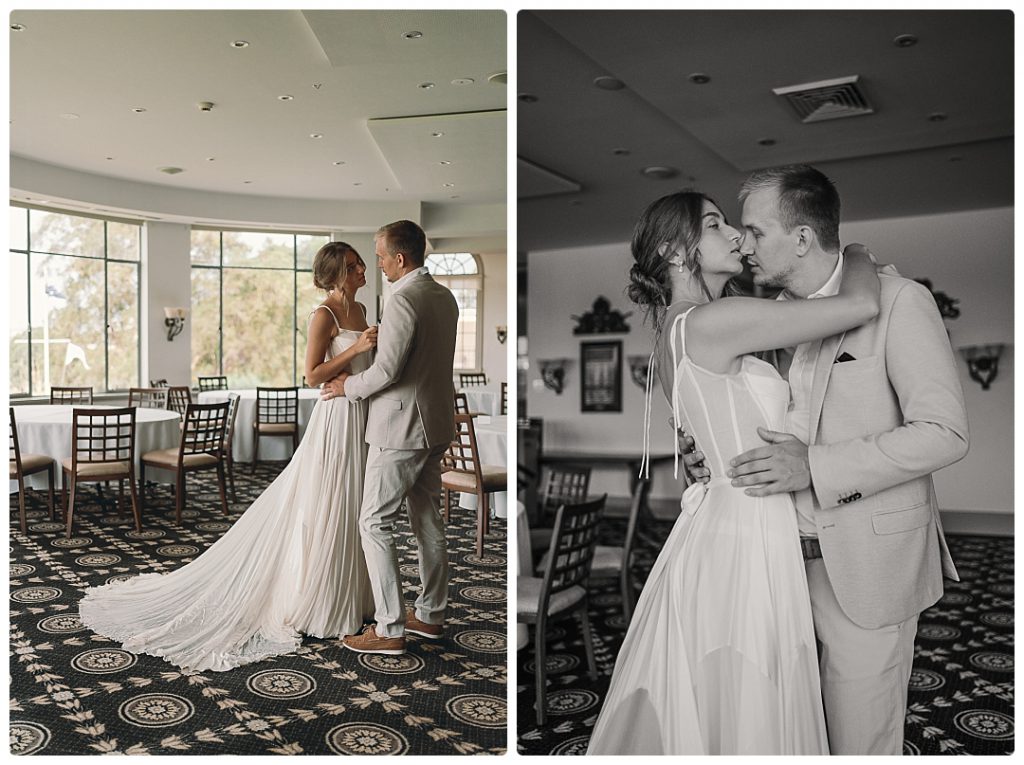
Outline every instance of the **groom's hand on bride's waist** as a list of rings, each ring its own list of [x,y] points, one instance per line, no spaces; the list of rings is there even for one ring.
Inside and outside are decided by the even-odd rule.
[[[345,395],[345,380],[351,375],[347,372],[341,372],[339,375],[324,383],[320,393],[321,398],[327,400],[332,399],[336,397]]]
[[[757,434],[769,444],[745,452],[732,459],[727,475],[731,478],[733,486],[748,487],[745,493],[751,496],[765,496],[771,494],[798,491],[810,487],[810,477],[807,445],[791,434],[773,431],[760,427]]]

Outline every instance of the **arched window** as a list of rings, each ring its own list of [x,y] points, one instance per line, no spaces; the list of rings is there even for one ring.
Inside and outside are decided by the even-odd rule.
[[[454,364],[454,370],[459,371],[480,371],[482,361],[482,336],[481,325],[483,320],[482,299],[482,272],[478,258],[470,253],[432,253],[426,257],[426,266],[434,279],[451,290],[457,301],[460,310]]]

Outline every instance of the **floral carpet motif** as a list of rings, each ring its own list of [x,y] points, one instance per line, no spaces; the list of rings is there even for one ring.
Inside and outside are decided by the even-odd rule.
[[[306,639],[296,652],[224,672],[185,672],[155,657],[123,651],[114,641],[92,634],[78,619],[77,604],[84,588],[147,572],[166,572],[189,562],[222,535],[285,464],[266,462],[251,477],[247,465],[235,472],[238,497],[227,518],[221,512],[216,482],[201,474],[189,476],[188,505],[181,528],[174,525],[173,497],[165,486],[148,495],[142,533],[135,533],[128,510],[121,519],[91,485],[80,498],[72,540],[64,539],[63,526],[48,519],[44,494],[29,497],[29,532],[21,535],[14,512],[10,528],[10,746],[12,754],[439,754],[503,754],[506,750],[507,706],[506,536],[504,519],[493,520],[482,558],[475,555],[475,512],[455,509],[447,530],[450,560],[449,613],[443,640],[429,641],[410,635],[405,656],[354,654],[334,639]],[[414,538],[403,522],[398,547],[407,601],[412,604],[419,586]]]
[[[1013,538],[952,535],[946,537],[962,581],[946,581],[944,597],[920,616],[904,729],[904,755],[1006,755],[1014,751],[1013,693],[1014,689],[1014,547]],[[583,755],[609,684],[617,653],[625,636],[626,626],[616,582],[591,584],[589,613],[599,674],[597,682],[588,679],[586,657],[578,623],[556,622],[547,633],[548,718],[545,726],[537,727],[535,718],[534,661],[532,643],[518,653],[518,751],[525,755]],[[634,573],[640,581],[645,580],[672,523],[663,521],[652,524],[639,546]],[[599,544],[618,544],[624,534],[625,520],[610,519],[604,523]]]

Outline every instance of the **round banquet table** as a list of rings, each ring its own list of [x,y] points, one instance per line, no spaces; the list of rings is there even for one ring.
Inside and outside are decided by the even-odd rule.
[[[59,464],[55,468],[56,487],[61,487],[63,478],[59,463],[72,455],[72,409],[77,408],[100,409],[113,409],[117,407],[95,405],[86,407],[74,407],[70,405],[27,405],[14,407],[21,453],[43,454],[52,458]],[[146,452],[175,447],[180,443],[180,416],[174,411],[163,409],[136,408],[135,467],[138,477],[140,455]],[[174,472],[155,469],[147,469],[146,481],[173,482]],[[46,472],[25,477],[26,486],[35,489],[46,489]],[[10,492],[17,492],[17,481],[10,481]]]
[[[501,395],[500,390],[484,386],[470,386],[458,390],[459,393],[465,394],[470,412],[494,416],[500,416]]]
[[[239,389],[237,390],[216,390],[199,392],[198,403],[217,403],[227,401],[229,392],[240,395],[231,455],[236,462],[251,462],[253,455],[253,436],[252,427],[256,411],[256,389]],[[292,452],[291,438],[281,437],[264,437],[260,439],[259,460],[283,460],[290,459]],[[312,411],[319,398],[320,388],[298,388],[298,409],[299,437],[303,436]]]
[[[473,422],[481,463],[487,465],[507,466],[507,416],[475,416]],[[491,504],[496,517],[507,518],[507,490],[493,493]],[[460,507],[475,510],[477,506],[476,494],[460,493]]]

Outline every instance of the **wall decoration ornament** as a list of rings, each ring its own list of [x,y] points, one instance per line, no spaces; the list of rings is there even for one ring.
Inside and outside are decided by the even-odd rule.
[[[631,331],[625,320],[632,312],[623,313],[617,310],[612,310],[610,302],[603,296],[598,296],[593,303],[592,309],[581,316],[572,315],[571,318],[577,322],[577,326],[573,329],[573,334],[627,333]]]
[[[988,390],[992,381],[996,378],[998,371],[998,363],[1005,346],[1001,343],[989,344],[990,345],[961,347],[959,351],[967,363],[970,378],[980,384],[983,390]]]
[[[647,386],[649,363],[650,359],[649,356],[639,355],[631,355],[627,357],[630,370],[630,375],[633,382],[642,389],[646,390]]]
[[[943,292],[933,289],[931,280],[926,278],[914,279],[927,288],[931,293],[936,303],[940,313],[943,319],[957,319],[960,315],[960,310],[957,305],[959,303],[959,299],[950,296]]]
[[[541,369],[541,376],[544,386],[550,390],[554,391],[556,395],[561,394],[564,384],[566,368],[570,363],[569,359],[560,358],[546,360],[542,359],[539,362]]]

